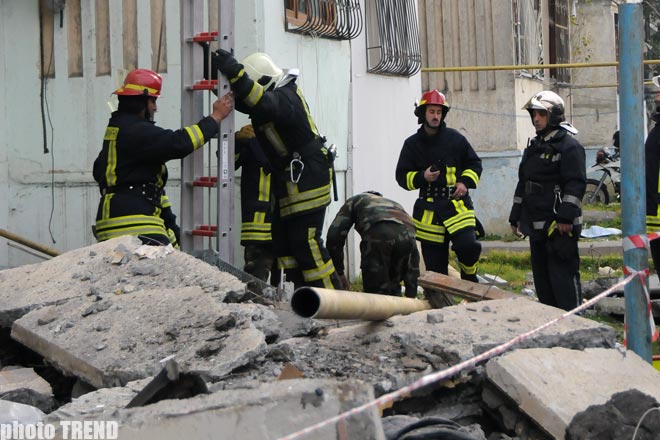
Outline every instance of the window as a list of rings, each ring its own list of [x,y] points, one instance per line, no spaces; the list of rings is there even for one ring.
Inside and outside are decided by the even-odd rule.
[[[570,55],[569,32],[568,28],[569,18],[568,0],[551,0],[547,1],[548,9],[548,20],[547,24],[548,48],[543,48],[543,38],[544,26],[539,0],[513,0],[513,4],[516,64],[561,64],[570,63]],[[567,68],[549,69],[550,76],[559,82],[570,83],[570,70]],[[540,69],[530,73],[537,77],[544,77],[544,71]]]
[[[544,64],[542,38],[542,18],[539,9],[539,0],[514,0],[512,4],[514,16],[515,63],[517,65]],[[543,76],[543,70],[536,70],[532,72],[528,72],[536,76]]]
[[[415,4],[417,0],[366,0],[367,72],[379,74],[410,77],[421,69],[421,52]]]
[[[362,20],[359,0],[285,0],[286,31],[334,39],[343,40],[355,38],[361,32]]]

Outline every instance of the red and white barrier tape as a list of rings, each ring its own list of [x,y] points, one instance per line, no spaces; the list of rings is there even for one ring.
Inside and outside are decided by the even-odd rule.
[[[392,402],[416,390],[435,382],[451,377],[460,372],[469,368],[475,367],[478,363],[505,352],[514,345],[547,328],[565,318],[588,308],[630,281],[639,274],[632,274],[590,300],[552,320],[530,331],[513,338],[508,341],[481,354],[447,369],[426,375],[407,386],[347,411],[298,431],[284,437],[281,437],[277,440],[293,440],[316,431],[374,407],[383,406]]]
[[[641,271],[635,269],[628,266],[623,266],[624,274],[639,276],[644,290],[649,319],[649,325],[651,330],[652,340],[654,342],[658,340],[659,336],[654,320],[652,310],[652,305],[649,290],[645,280],[649,275],[649,270],[645,269]],[[622,238],[622,244],[624,252],[635,249],[643,249],[648,251],[649,242],[660,237],[660,233],[656,232],[652,232],[645,235],[634,235]],[[624,329],[626,329],[626,324],[624,318]],[[626,340],[624,337],[624,345],[626,345]]]

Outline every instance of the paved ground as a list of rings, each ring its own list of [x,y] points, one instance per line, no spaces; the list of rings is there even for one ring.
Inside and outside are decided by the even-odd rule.
[[[604,238],[596,239],[581,239],[579,242],[580,255],[585,256],[598,256],[616,254],[622,254],[621,241],[621,235],[613,236],[609,240]],[[501,241],[482,241],[482,254],[486,254],[492,250],[527,251],[529,251],[529,241],[526,239],[509,242]],[[600,211],[590,210],[584,212],[583,219],[589,225],[596,225],[601,221],[611,220],[620,214],[612,211]]]
[[[622,254],[621,240],[605,240],[581,239],[579,242],[580,255],[585,256],[598,256],[616,254]],[[490,251],[495,250],[506,250],[516,252],[520,252],[529,251],[529,241],[527,239],[510,242],[500,241],[482,241],[482,254],[486,254]]]

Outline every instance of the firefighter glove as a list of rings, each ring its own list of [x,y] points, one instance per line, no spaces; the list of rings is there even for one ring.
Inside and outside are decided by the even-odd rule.
[[[250,124],[247,125],[243,126],[237,133],[236,131],[235,138],[236,142],[241,142],[248,141],[253,138],[255,137],[254,127]]]
[[[231,53],[222,49],[218,49],[212,53],[212,72],[216,72],[218,70],[229,78],[233,78],[237,76],[242,68],[242,67]]]

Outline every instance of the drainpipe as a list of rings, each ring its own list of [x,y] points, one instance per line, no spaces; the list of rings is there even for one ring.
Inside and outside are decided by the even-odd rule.
[[[638,271],[648,271],[648,241],[646,237],[645,216],[645,199],[646,195],[645,178],[643,84],[643,67],[642,38],[643,26],[642,4],[640,0],[629,0],[619,6],[619,81],[621,158],[622,222],[624,245],[623,259],[625,267]],[[651,362],[651,317],[643,283],[648,287],[648,273],[640,277],[636,277],[624,287],[625,298],[626,346],[648,362]],[[642,236],[646,247],[640,248],[625,245],[631,236]]]

